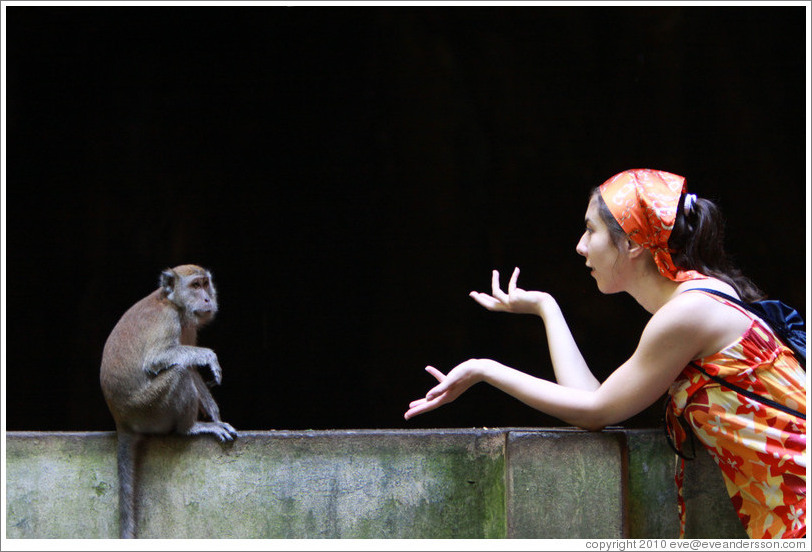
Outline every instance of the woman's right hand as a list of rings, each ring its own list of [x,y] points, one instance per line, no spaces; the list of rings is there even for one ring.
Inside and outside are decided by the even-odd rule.
[[[432,388],[425,397],[411,402],[408,410],[404,416],[407,420],[415,416],[435,409],[453,401],[473,385],[483,380],[487,371],[500,364],[488,359],[471,359],[459,365],[446,374],[431,366],[426,366],[426,371],[437,379],[439,384]]]
[[[490,311],[542,315],[542,306],[545,301],[552,300],[551,296],[545,292],[535,291],[528,291],[518,287],[517,282],[520,271],[516,266],[509,282],[507,293],[502,291],[499,280],[499,272],[494,269],[492,277],[492,295],[474,291],[469,294],[478,303]]]

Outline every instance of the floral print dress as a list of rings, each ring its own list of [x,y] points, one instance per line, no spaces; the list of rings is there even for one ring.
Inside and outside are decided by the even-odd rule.
[[[706,294],[742,312],[752,319],[750,329],[735,342],[716,354],[696,361],[706,373],[692,365],[687,366],[670,388],[666,416],[666,426],[670,438],[679,450],[683,450],[689,431],[701,442],[720,468],[731,500],[746,531],[751,538],[800,538],[806,535],[806,411],[805,372],[790,350],[779,341],[766,324],[740,307],[721,298]],[[676,477],[680,519],[680,538],[685,536],[685,505],[682,493],[684,459],[679,460]],[[708,374],[782,405],[784,410],[749,398],[714,381]],[[787,413],[787,409],[799,414]]]

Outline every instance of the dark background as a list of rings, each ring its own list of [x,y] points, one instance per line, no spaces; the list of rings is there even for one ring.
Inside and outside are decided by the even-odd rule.
[[[111,430],[113,425],[99,389],[98,372],[104,340],[121,313],[155,288],[162,268],[193,261],[213,270],[222,312],[199,340],[219,353],[224,383],[214,391],[225,419],[239,429],[283,429],[549,426],[562,424],[485,385],[476,386],[451,405],[405,423],[401,414],[435,382],[423,369],[429,363],[444,371],[471,357],[489,357],[548,379],[553,377],[540,319],[487,312],[467,296],[470,290],[488,291],[491,268],[500,269],[505,282],[514,266],[522,267],[521,287],[554,293],[596,375],[602,380],[632,352],[648,315],[628,295],[602,296],[575,251],[590,189],[619,171],[642,166],[686,175],[691,192],[717,200],[728,218],[727,246],[739,264],[765,291],[806,312],[805,21],[804,7],[218,7],[7,7],[7,311],[6,392],[8,430]],[[660,403],[625,423],[636,428],[658,424]]]

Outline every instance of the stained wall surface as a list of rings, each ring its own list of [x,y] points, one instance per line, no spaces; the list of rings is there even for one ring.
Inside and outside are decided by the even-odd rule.
[[[157,437],[146,441],[137,495],[139,536],[143,538],[341,539],[350,538],[404,539],[415,538],[676,538],[678,530],[672,454],[657,432],[613,430],[593,434],[575,429],[473,429],[469,430],[246,432],[235,442],[225,446],[207,438]],[[115,434],[101,433],[9,433],[7,439],[7,538],[115,538],[118,532]],[[744,537],[717,468],[708,457],[701,457],[688,468],[686,498],[689,517],[688,536],[708,538]]]

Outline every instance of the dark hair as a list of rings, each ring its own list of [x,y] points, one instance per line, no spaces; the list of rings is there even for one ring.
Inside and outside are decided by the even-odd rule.
[[[679,201],[675,223],[668,243],[675,266],[688,270],[695,270],[707,276],[711,276],[731,285],[745,302],[751,302],[763,299],[766,295],[732,263],[724,248],[724,218],[719,208],[712,200],[697,198],[687,216],[684,212],[685,193]],[[597,187],[592,194],[598,201],[599,213],[603,222],[607,225],[614,243],[617,247],[628,237],[605,203]]]

